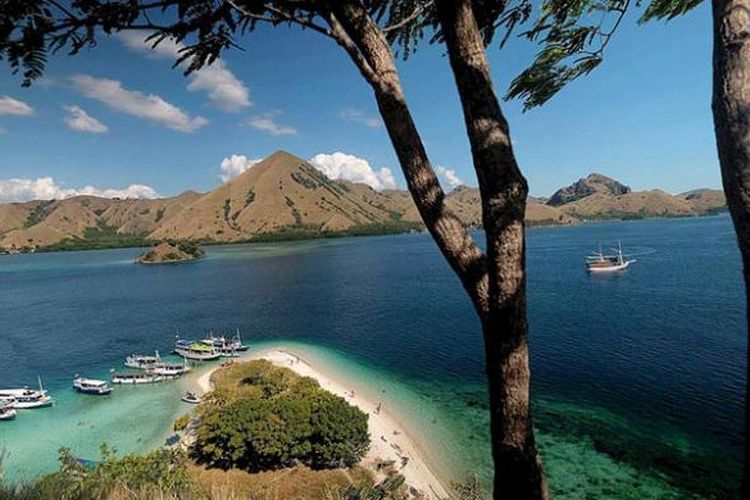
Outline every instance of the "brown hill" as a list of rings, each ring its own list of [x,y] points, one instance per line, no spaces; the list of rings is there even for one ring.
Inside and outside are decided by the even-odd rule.
[[[205,195],[149,235],[153,239],[179,239],[222,242],[250,239],[264,234],[296,230],[315,232],[326,231],[342,231],[358,226],[387,223],[393,220],[391,213],[385,208],[380,206],[383,200],[379,194],[365,186],[331,180],[307,162],[288,153],[279,151],[246,171],[226,184]]]
[[[615,180],[600,174],[593,173],[584,178],[580,179],[571,185],[560,189],[553,194],[546,203],[551,206],[559,206],[565,204],[574,202],[594,194],[615,195],[615,196],[622,195],[629,193],[631,189]]]
[[[201,195],[193,192],[187,192],[175,197],[153,200],[135,200],[108,199],[89,196],[78,196],[62,200],[38,201],[0,205],[0,248],[12,249],[43,248],[69,241],[87,240],[92,234],[104,231],[124,235],[144,235],[183,210]]]
[[[720,212],[727,210],[726,199],[724,192],[720,190],[708,189],[698,189],[679,194],[677,196],[687,201],[698,214],[707,214]]]
[[[421,226],[421,220],[409,193],[403,190],[376,191],[367,185],[344,181],[333,181],[307,162],[280,150],[217,189],[205,194],[189,191],[175,197],[153,200],[126,200],[79,196],[63,200],[0,204],[0,249],[58,248],[65,249],[144,245],[150,242],[167,240],[224,242],[283,237],[312,237],[333,233],[363,234],[404,230]],[[600,219],[703,215],[723,210],[726,205],[722,191],[701,189],[674,196],[659,190],[636,192],[615,180],[599,174],[591,174],[571,185],[559,190],[550,198],[529,198],[526,212],[528,225],[564,225],[576,223],[580,219]],[[446,205],[469,227],[480,227],[482,223],[479,189],[461,186],[446,194]]]

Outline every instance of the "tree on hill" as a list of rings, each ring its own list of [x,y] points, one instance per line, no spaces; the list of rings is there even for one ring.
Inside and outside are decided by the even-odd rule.
[[[515,158],[508,125],[494,90],[485,49],[499,30],[507,33],[530,16],[526,6],[488,0],[346,0],[328,1],[272,0],[77,0],[69,3],[55,0],[0,0],[0,55],[14,70],[23,72],[24,86],[42,75],[48,54],[64,48],[72,55],[96,45],[97,36],[125,30],[144,30],[152,33],[149,38],[154,46],[167,38],[186,44],[174,65],[185,64],[187,74],[215,61],[225,50],[237,47],[237,38],[253,31],[260,23],[298,26],[329,38],[343,49],[371,88],[412,197],[429,232],[470,297],[481,322],[485,348],[485,365],[489,389],[492,451],[495,465],[494,496],[513,498],[543,498],[547,495],[532,426],[529,393],[530,372],[527,337],[524,213],[528,187]],[[457,217],[446,206],[445,197],[412,116],[399,77],[394,53],[398,50],[406,57],[428,35],[427,42],[445,44],[462,107],[481,196],[482,220],[488,248],[483,252]]]
[[[512,82],[508,97],[522,98],[526,109],[543,104],[570,82],[592,71],[602,62],[605,50],[628,12],[641,8],[639,23],[655,20],[670,20],[685,14],[701,4],[703,0],[652,0],[648,2],[583,0],[578,2],[545,0],[538,18],[531,29],[526,32],[527,37],[540,43],[542,47],[533,64]],[[723,187],[734,225],[743,262],[748,330],[750,337],[750,0],[712,0],[713,68],[712,113]],[[746,408],[750,397],[750,361],[746,373],[744,466],[741,490],[742,498],[750,498],[750,414]],[[518,0],[524,8],[531,8],[532,0]]]

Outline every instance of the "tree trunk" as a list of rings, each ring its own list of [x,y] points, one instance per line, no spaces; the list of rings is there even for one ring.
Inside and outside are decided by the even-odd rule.
[[[713,110],[715,131],[723,185],[728,205],[734,224],[743,261],[743,271],[746,291],[748,330],[750,330],[750,0],[712,0],[714,41],[713,64]],[[742,498],[750,498],[750,414],[746,408],[750,398],[750,386],[746,385],[745,402],[745,447],[742,492]],[[750,382],[750,365],[749,361],[746,383]]]
[[[330,3],[328,10],[324,15],[328,19],[334,37],[348,52],[374,91],[377,104],[406,180],[408,188],[423,221],[446,259],[461,281],[480,317],[486,317],[488,300],[487,274],[485,257],[460,220],[444,204],[445,195],[431,166],[422,141],[407,104],[391,49],[377,26],[360,2],[337,1]]]
[[[479,182],[482,201],[483,222],[487,240],[489,300],[489,314],[483,322],[487,376],[489,381],[493,459],[495,463],[494,496],[498,498],[547,498],[547,491],[535,443],[530,408],[529,388],[530,376],[527,336],[524,216],[528,188],[514,157],[508,126],[493,88],[483,40],[475,19],[470,0],[443,0],[438,3],[440,22],[462,105],[467,132],[471,143],[473,161]]]

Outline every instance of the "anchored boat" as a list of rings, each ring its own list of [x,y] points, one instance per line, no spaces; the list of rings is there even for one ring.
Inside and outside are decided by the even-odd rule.
[[[6,403],[10,403],[14,409],[29,409],[50,406],[54,403],[53,399],[43,387],[40,377],[38,379],[40,389],[36,390],[26,387],[22,388],[8,389],[0,390],[0,404]]]
[[[175,347],[175,353],[186,359],[198,361],[205,361],[218,359],[222,355],[214,346],[210,346],[199,342],[184,340],[178,340]]]
[[[16,415],[16,411],[12,404],[13,403],[6,403],[4,404],[0,404],[0,421],[7,421],[15,419]]]
[[[596,252],[586,258],[586,268],[589,273],[603,273],[621,271],[627,269],[636,260],[627,260],[622,251],[621,243],[619,241],[617,249],[611,249],[615,254],[606,255],[602,252],[601,248]]]
[[[149,384],[164,381],[167,377],[149,372],[144,373],[137,373],[127,374],[123,373],[119,374],[112,374],[112,384]]]
[[[74,389],[82,393],[94,395],[109,395],[113,389],[106,381],[86,378],[76,375],[73,382]]]
[[[206,338],[202,339],[200,343],[213,347],[219,352],[222,357],[238,357],[240,352],[248,351],[248,346],[242,344],[241,337],[238,329],[236,335],[230,338],[223,336],[215,337],[212,332],[209,332]]]
[[[199,396],[194,393],[190,391],[186,391],[186,392],[181,398],[182,401],[191,404],[199,404],[202,400]]]
[[[155,365],[147,371],[150,373],[168,378],[176,378],[190,371],[191,367],[187,363],[184,357],[185,362],[181,364],[177,363],[167,363],[163,362]]]
[[[146,355],[132,355],[127,357],[125,363],[124,363],[126,367],[136,369],[148,369],[161,362],[161,359],[159,355],[158,351],[156,351],[154,356]]]

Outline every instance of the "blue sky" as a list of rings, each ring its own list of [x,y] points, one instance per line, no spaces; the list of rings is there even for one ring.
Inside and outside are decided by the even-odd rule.
[[[239,41],[246,50],[227,53],[222,67],[198,82],[171,68],[171,60],[131,48],[122,38],[103,39],[99,47],[75,57],[52,56],[45,80],[26,90],[4,65],[0,73],[0,201],[28,196],[28,185],[38,195],[37,179],[53,177],[55,192],[78,192],[86,185],[98,190],[142,184],[164,196],[190,189],[205,191],[221,184],[221,162],[235,155],[245,156],[225,163],[227,169],[283,149],[307,159],[319,155],[321,168],[331,175],[367,179],[381,187],[392,184],[384,168],[390,169],[397,186],[405,184],[384,128],[379,123],[372,93],[344,52],[330,40],[314,33],[280,28],[260,30]],[[570,85],[544,107],[522,114],[520,102],[504,103],[519,161],[534,195],[546,195],[594,170],[612,176],[636,189],[661,188],[674,193],[697,187],[721,187],[710,113],[711,34],[708,4],[675,21],[637,26],[633,12],[610,46],[603,64],[591,75]],[[469,185],[476,185],[460,107],[447,59],[440,47],[422,46],[411,60],[400,64],[403,85],[432,162]],[[494,82],[502,95],[511,79],[531,61],[536,48],[519,39],[504,49],[489,48]],[[24,180],[10,186],[8,179]]]

